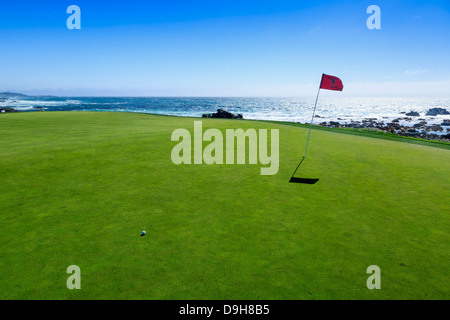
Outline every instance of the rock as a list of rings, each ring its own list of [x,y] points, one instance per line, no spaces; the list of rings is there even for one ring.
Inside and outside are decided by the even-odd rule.
[[[436,125],[432,127],[435,129],[433,130],[438,131],[443,131],[443,129],[440,125]]]
[[[391,123],[387,123],[387,126],[397,128],[395,129],[400,129],[401,126],[397,123],[393,122]]]
[[[441,126],[450,126],[450,120],[449,119],[445,119],[443,123],[441,123]]]
[[[213,118],[233,118],[233,114],[229,112],[222,109],[218,109],[217,112],[218,113],[214,113],[210,116]]]
[[[340,123],[338,122],[330,121],[329,124],[330,126],[339,127],[340,125]]]
[[[243,119],[243,118],[242,114],[240,114],[236,115],[232,113],[222,109],[218,109],[217,112],[218,113],[207,114],[203,114],[202,117],[205,118],[220,118],[237,119]]]
[[[9,107],[2,107],[4,108],[0,108],[0,112],[3,113],[12,112],[16,112],[18,111],[14,109]]]
[[[426,114],[428,116],[445,115],[446,115],[450,114],[450,112],[443,108],[431,108],[433,109],[429,109]]]
[[[404,114],[407,116],[420,116],[420,114],[419,113],[414,111],[409,111],[411,112]]]
[[[413,137],[417,137],[420,134],[419,131],[416,130],[412,128],[410,128],[405,131],[407,132],[404,132],[404,135]]]
[[[439,125],[431,125],[433,126],[428,126],[427,129],[427,131],[443,131],[443,128]]]

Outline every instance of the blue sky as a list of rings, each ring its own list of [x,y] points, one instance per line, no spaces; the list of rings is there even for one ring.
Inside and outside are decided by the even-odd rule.
[[[343,96],[450,96],[450,1],[377,1],[284,1],[246,0],[208,1],[61,1],[35,1],[0,2],[0,91],[15,91],[33,94],[107,96],[315,96],[322,72],[341,77],[344,84]],[[370,30],[366,27],[367,9],[373,3],[381,8],[381,30]],[[78,5],[81,9],[81,30],[69,30],[66,26],[68,5]]]

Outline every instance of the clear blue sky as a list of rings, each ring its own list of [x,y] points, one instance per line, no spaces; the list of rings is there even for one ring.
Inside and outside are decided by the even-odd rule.
[[[191,1],[92,1],[73,0],[35,1],[1,1],[0,6],[0,91],[16,91],[32,94],[142,96],[315,96],[322,72],[335,75],[344,81],[344,95],[357,96],[450,96],[450,0],[408,1],[344,1],[227,0]],[[73,4],[81,7],[81,30],[67,30],[67,7]],[[373,4],[381,8],[381,30],[368,30],[366,8]]]

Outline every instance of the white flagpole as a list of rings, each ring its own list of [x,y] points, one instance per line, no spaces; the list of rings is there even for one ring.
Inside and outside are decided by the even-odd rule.
[[[311,131],[312,125],[314,119],[317,103],[320,91],[320,86],[319,84],[319,89],[316,98],[314,109],[311,121],[308,136],[305,151],[303,158],[304,160],[306,157],[306,155],[308,147],[309,140]]]

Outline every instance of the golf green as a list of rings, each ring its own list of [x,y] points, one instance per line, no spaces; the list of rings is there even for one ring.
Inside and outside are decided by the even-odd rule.
[[[240,120],[202,119],[110,112],[32,112],[0,115],[0,299],[449,299],[450,151],[449,145],[413,144],[367,136],[343,134],[330,130],[313,130],[306,159],[295,176],[321,179],[313,185],[288,182],[303,153],[308,132],[307,128],[271,122]],[[175,165],[171,159],[171,150],[178,143],[171,141],[171,133],[178,128],[185,128],[192,132],[194,120],[203,120],[203,129],[279,129],[279,169],[277,175],[260,175],[261,164],[187,164]],[[81,271],[81,290],[69,290],[66,284],[69,265],[78,265]],[[378,265],[381,271],[381,289],[368,290],[366,284],[369,275],[366,271],[370,265]]]

